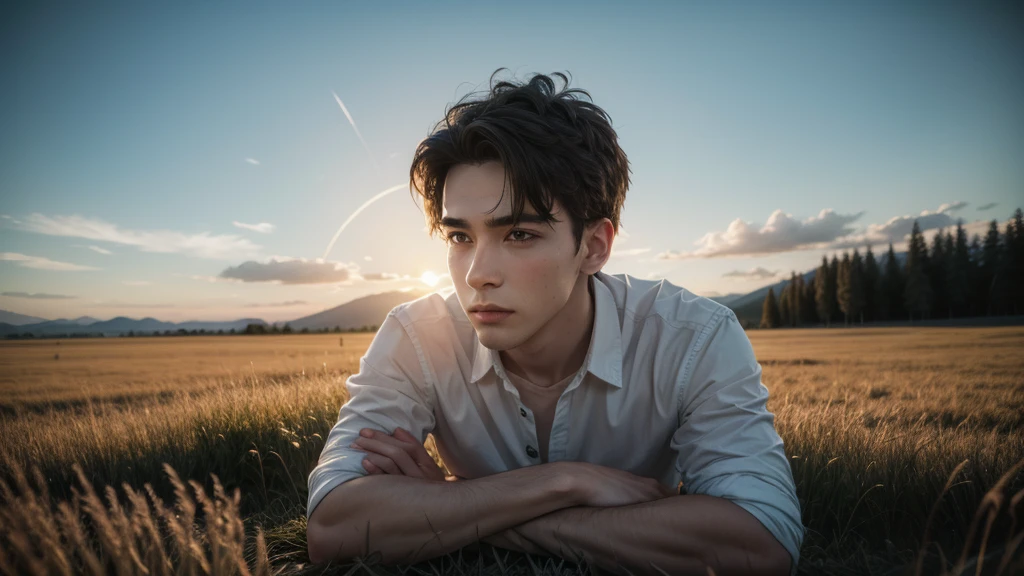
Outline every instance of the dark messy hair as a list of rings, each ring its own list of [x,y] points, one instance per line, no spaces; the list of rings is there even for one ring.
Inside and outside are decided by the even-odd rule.
[[[410,170],[411,188],[422,197],[430,236],[441,230],[443,188],[448,171],[457,164],[475,165],[494,160],[500,161],[505,171],[506,184],[511,184],[513,217],[518,223],[527,200],[546,222],[559,221],[551,213],[556,198],[570,217],[578,253],[585,225],[608,217],[618,233],[621,209],[630,183],[628,159],[619,145],[608,114],[593,103],[589,93],[578,88],[568,89],[569,79],[559,71],[552,74],[562,79],[563,87],[558,92],[550,76],[536,74],[523,84],[506,81],[494,82],[496,74],[505,68],[499,68],[490,77],[490,93],[481,99],[471,100],[472,92],[446,110],[445,117],[435,125],[430,135],[418,144]]]

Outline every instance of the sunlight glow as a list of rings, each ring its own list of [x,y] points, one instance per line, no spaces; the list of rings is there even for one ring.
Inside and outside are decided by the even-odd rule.
[[[429,286],[433,286],[437,285],[440,280],[440,277],[431,271],[424,272],[420,278],[420,281]]]

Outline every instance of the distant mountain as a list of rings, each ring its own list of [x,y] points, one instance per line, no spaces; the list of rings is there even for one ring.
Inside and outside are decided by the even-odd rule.
[[[392,309],[399,304],[413,300],[431,292],[429,289],[414,289],[407,292],[394,291],[375,294],[356,299],[333,308],[288,322],[291,327],[296,330],[307,328],[314,330],[339,326],[343,330],[360,328],[365,325],[380,325]]]
[[[97,319],[92,317],[86,316],[81,316],[81,317],[68,321],[71,323],[82,325],[86,325],[94,323],[100,321]]]
[[[790,277],[773,284],[765,286],[744,295],[733,298],[726,302],[712,298],[733,310],[740,321],[760,322],[764,300],[769,290],[773,288],[776,298],[780,297],[782,290],[790,283]],[[883,272],[888,259],[887,253],[883,253],[875,256],[881,273]],[[805,283],[810,281],[816,276],[817,267],[800,274]],[[906,252],[895,253],[896,259],[900,266],[905,266]],[[727,298],[731,295],[722,298]]]
[[[745,296],[745,294],[739,293],[732,293],[720,296],[709,297],[709,299],[718,303],[728,306],[732,302],[736,300]]]
[[[256,318],[246,318],[230,321],[190,321],[178,323],[161,321],[151,317],[136,319],[122,316],[103,321],[84,316],[76,319],[42,320],[7,312],[16,320],[18,316],[37,321],[32,323],[15,324],[0,316],[0,337],[30,333],[36,336],[52,336],[68,334],[117,336],[131,332],[149,334],[155,332],[186,330],[205,330],[209,332],[236,330],[241,332],[249,324],[269,324],[263,320]],[[399,304],[416,299],[430,292],[427,287],[404,292],[394,291],[366,296],[318,313],[287,322],[295,330],[306,328],[313,330],[338,326],[345,330],[359,328],[366,325],[380,325],[391,310]]]
[[[18,326],[29,324],[33,324],[46,321],[46,319],[32,316],[24,315],[4,310],[0,310],[0,323],[4,323],[9,325]]]
[[[261,319],[248,318],[230,321],[193,321],[178,323],[160,321],[154,318],[133,319],[126,317],[118,317],[101,322],[86,316],[73,320],[61,319],[24,325],[14,325],[7,323],[0,323],[0,337],[9,335],[30,333],[37,336],[73,335],[100,334],[110,336],[126,334],[130,332],[145,333],[172,331],[183,329],[188,331],[204,329],[209,332],[220,330],[244,330],[249,323],[268,324]]]

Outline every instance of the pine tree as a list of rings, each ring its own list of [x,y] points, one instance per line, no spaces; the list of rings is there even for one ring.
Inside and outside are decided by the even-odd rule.
[[[945,234],[941,228],[932,239],[931,250],[926,268],[932,295],[931,308],[932,314],[935,318],[948,316],[947,263],[947,255],[945,249]]]
[[[851,262],[849,254],[844,252],[843,257],[839,264],[837,279],[837,298],[839,309],[843,312],[844,325],[849,325],[851,292],[850,279]]]
[[[804,280],[802,275],[799,275],[793,272],[791,278],[791,283],[793,287],[792,291],[791,310],[791,325],[795,327],[800,325],[804,322],[803,315]]]
[[[864,266],[863,261],[857,249],[855,249],[851,258],[848,282],[849,283],[848,289],[850,294],[848,304],[850,317],[858,319],[859,323],[863,325],[864,319],[864,308],[866,299],[864,293]]]
[[[879,316],[879,310],[880,270],[870,245],[867,248],[864,260],[863,286],[864,304],[864,315],[866,320],[871,321],[875,321]]]
[[[768,293],[764,301],[760,326],[762,328],[777,328],[781,325],[779,308],[775,297],[773,288],[770,288]]]
[[[1000,237],[997,220],[992,220],[984,240],[980,265],[980,292],[977,296],[983,304],[984,314],[989,315],[995,314],[996,300],[995,296],[996,288],[996,273],[999,266],[1000,248]]]
[[[785,285],[781,291],[778,301],[779,321],[779,326],[786,326],[790,325],[790,318],[792,283]]]
[[[999,303],[1000,314],[1015,314],[1015,304],[1018,297],[1014,292],[1014,263],[1017,244],[1015,223],[1013,219],[1007,222],[1002,241],[999,263],[997,267],[996,278],[996,292]]]
[[[816,289],[815,275],[810,278],[807,282],[804,282],[802,287],[803,295],[801,299],[802,308],[801,319],[805,324],[815,324],[817,320],[816,301],[815,297]]]
[[[1009,290],[1012,297],[1010,302],[1012,315],[1024,313],[1024,212],[1017,207],[1011,222],[1013,231],[1013,238],[1008,237],[1006,241],[1008,248],[1008,262],[1009,272],[1008,276]],[[1012,228],[1008,224],[1008,229]]]
[[[883,290],[886,303],[885,312],[885,317],[890,320],[901,319],[906,316],[904,306],[905,276],[894,252],[892,243],[890,243],[886,257],[883,279]]]
[[[828,262],[827,257],[823,256],[821,265],[816,272],[815,283],[815,293],[816,309],[819,320],[825,323],[826,327],[830,327],[831,319],[834,313],[832,306],[832,296],[829,296],[834,293],[834,284],[830,272],[830,266]]]
[[[950,309],[950,318],[954,315],[960,316],[967,314],[968,297],[970,282],[970,257],[966,234],[961,221],[957,222],[955,241],[950,235],[947,239],[948,266],[947,271],[947,286]]]
[[[968,279],[969,277],[968,290],[968,314],[972,316],[981,316],[985,314],[986,310],[986,306],[980,295],[984,293],[982,283],[981,272],[982,256],[983,252],[980,238],[978,234],[974,234],[968,250],[969,258]]]
[[[839,261],[836,255],[833,256],[829,264],[829,273],[830,289],[829,293],[830,303],[830,307],[833,315],[832,320],[836,322],[839,318],[840,310],[838,305],[837,294],[839,267]]]
[[[907,311],[912,320],[915,314],[922,318],[926,318],[931,308],[932,300],[931,286],[928,275],[929,265],[928,260],[927,247],[917,222],[915,219],[908,248],[906,268],[906,282],[904,290],[904,300]]]

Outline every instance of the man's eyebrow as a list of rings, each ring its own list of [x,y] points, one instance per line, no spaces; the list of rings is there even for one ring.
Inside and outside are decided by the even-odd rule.
[[[514,224],[513,216],[511,214],[499,217],[492,217],[485,220],[484,225],[488,228],[503,228]],[[461,218],[448,217],[444,217],[441,221],[442,226],[449,228],[462,229],[469,229],[471,228],[466,220]],[[519,223],[528,223],[541,224],[548,223],[546,219],[540,215],[523,213],[519,219]]]

